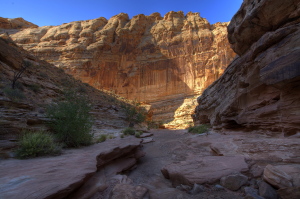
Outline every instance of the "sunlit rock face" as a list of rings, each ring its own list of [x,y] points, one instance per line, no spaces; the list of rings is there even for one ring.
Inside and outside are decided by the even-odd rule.
[[[0,17],[0,34],[4,33],[8,33],[10,34],[15,33],[23,29],[28,28],[37,28],[38,26],[32,23],[27,21],[22,18],[14,18],[12,19],[8,18],[4,18]]]
[[[101,18],[90,20],[73,22],[54,27],[50,26],[24,30],[11,36],[14,41],[37,56],[64,69],[75,77],[99,89],[110,90],[124,97],[146,103],[151,104],[152,119],[158,121],[169,122],[176,118],[175,112],[183,103],[186,98],[201,94],[203,90],[220,77],[226,67],[235,55],[228,42],[227,35],[227,23],[217,23],[212,25],[205,19],[200,17],[198,13],[191,13],[175,12],[171,11],[162,18],[159,13],[154,13],[149,16],[141,14],[129,19],[128,15],[123,13],[115,16],[108,20]],[[173,122],[174,129],[178,124]],[[190,110],[184,115],[190,115]],[[191,117],[187,116],[188,120],[192,121]],[[184,123],[189,121],[180,121],[179,123]]]
[[[267,1],[268,0],[247,1],[243,2],[242,6],[232,19],[228,27],[228,37],[233,49],[239,56],[228,67],[222,76],[201,95],[198,99],[198,104],[194,116],[194,120],[199,123],[210,123],[216,128],[236,128],[259,129],[284,132],[286,134],[293,134],[300,131],[300,55],[300,27],[300,4],[298,0],[292,0],[284,2],[279,0]]]

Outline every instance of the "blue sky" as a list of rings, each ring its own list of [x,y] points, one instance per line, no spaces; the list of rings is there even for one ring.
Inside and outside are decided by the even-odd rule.
[[[39,26],[52,25],[59,25],[73,21],[93,19],[100,17],[104,17],[108,19],[113,16],[123,12],[128,14],[130,18],[138,14],[142,14],[149,15],[154,12],[158,12],[163,16],[170,11],[184,11],[185,14],[190,11],[195,12],[199,12],[201,17],[205,18],[212,24],[218,22],[225,22],[229,21],[239,8],[243,0],[150,0],[152,1],[146,0],[0,0],[0,16],[6,18],[12,18],[21,17]]]

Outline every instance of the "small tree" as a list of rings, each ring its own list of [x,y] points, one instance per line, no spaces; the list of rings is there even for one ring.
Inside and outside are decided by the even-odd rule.
[[[31,66],[31,62],[27,61],[23,61],[23,62],[20,69],[16,71],[12,72],[14,73],[14,76],[12,82],[12,89],[15,89],[15,85],[18,79],[20,79],[22,75],[25,71],[27,68]]]
[[[60,141],[65,143],[69,147],[78,147],[82,145],[87,145],[91,144],[92,140],[92,136],[90,133],[92,126],[92,120],[90,112],[91,108],[86,98],[79,96],[72,92],[70,92],[65,94],[65,100],[60,102],[56,104],[52,104],[52,105],[48,107],[46,112],[51,121],[50,125],[56,133],[57,137]]]
[[[145,121],[146,117],[146,114],[141,107],[128,105],[123,105],[122,107],[125,111],[126,116],[125,120],[129,122],[129,127],[134,127],[135,124],[139,124]]]

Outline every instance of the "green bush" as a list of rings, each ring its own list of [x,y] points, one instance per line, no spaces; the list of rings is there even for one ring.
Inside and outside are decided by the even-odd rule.
[[[145,121],[146,119],[146,114],[144,110],[141,107],[129,105],[122,105],[123,110],[124,109],[126,116],[125,120],[129,122],[129,127],[133,127],[135,123],[136,124],[139,124]]]
[[[18,101],[22,100],[26,98],[22,91],[18,89],[13,89],[11,88],[7,87],[3,89],[4,94],[8,97],[13,101]]]
[[[135,130],[132,128],[128,127],[121,132],[125,135],[135,135]]]
[[[84,97],[78,96],[74,92],[66,93],[64,101],[61,101],[56,104],[53,104],[47,108],[46,112],[47,116],[51,119],[50,125],[52,129],[56,132],[57,137],[61,142],[65,143],[67,147],[78,147],[84,145],[90,145],[92,142],[92,136],[90,133],[92,126],[92,120],[91,116],[89,112],[91,108],[88,102]]]
[[[37,132],[33,132],[27,131],[22,137],[19,144],[20,144],[18,149],[16,152],[17,157],[20,158],[27,158],[40,156],[49,155],[56,155],[60,154],[61,150],[61,147],[54,142],[53,136],[46,132],[41,131]]]
[[[136,138],[140,138],[141,134],[140,132],[136,132],[135,135]]]
[[[105,134],[101,134],[99,138],[97,139],[97,143],[98,143],[106,141],[107,137],[107,135]]]
[[[188,128],[188,132],[197,134],[201,134],[205,133],[209,131],[209,126],[205,124],[202,124],[202,125],[190,127]]]

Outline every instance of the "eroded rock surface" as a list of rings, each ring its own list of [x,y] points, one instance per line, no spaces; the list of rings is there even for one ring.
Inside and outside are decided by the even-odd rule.
[[[45,115],[46,107],[62,96],[66,90],[72,90],[85,96],[89,99],[92,105],[92,109],[91,113],[94,117],[93,133],[99,133],[99,129],[109,129],[122,128],[128,125],[125,119],[125,113],[119,105],[119,100],[100,91],[75,79],[53,65],[38,59],[23,49],[17,46],[5,33],[0,36],[0,150],[0,158],[2,158],[2,149],[7,150],[16,146],[16,143],[22,130],[47,130],[46,124],[48,120]],[[32,65],[26,69],[16,84],[16,90],[11,89],[12,84],[12,80],[16,72],[20,71],[23,61],[28,61]],[[21,96],[16,98],[16,95]]]
[[[237,173],[238,174],[233,174],[226,176],[222,177],[220,180],[220,184],[225,187],[229,189],[234,191],[239,189],[242,186],[248,183],[248,177],[244,175]]]
[[[258,1],[244,1],[240,9],[233,18],[228,28],[228,36],[233,48],[239,55],[228,67],[222,76],[207,89],[198,99],[198,105],[195,112],[194,118],[195,122],[202,123],[210,123],[216,128],[236,128],[259,129],[283,132],[287,135],[295,134],[299,131],[300,127],[299,121],[300,117],[300,58],[299,53],[300,37],[299,18],[300,3],[296,0],[292,0],[285,3],[279,0],[270,1],[266,0]]]
[[[20,17],[21,18],[14,18],[12,19],[8,18],[4,18],[0,17],[0,34],[4,33],[8,33],[10,34],[15,33],[23,29],[30,28],[37,28],[38,26],[32,23],[27,21]]]
[[[103,17],[91,20],[71,22],[58,26],[48,26],[29,29],[10,35],[15,42],[38,57],[64,69],[76,78],[88,83],[95,88],[109,90],[129,99],[141,101],[152,105],[153,120],[169,122],[178,117],[178,122],[173,122],[169,127],[189,126],[182,121],[191,122],[190,111],[194,109],[195,104],[185,101],[185,99],[199,94],[220,76],[235,55],[231,49],[227,39],[227,23],[217,23],[212,25],[197,13],[172,12],[161,17],[159,13],[154,13],[148,16],[141,14],[129,19],[127,14],[122,13],[107,20]]]
[[[41,158],[22,160],[1,160],[0,169],[0,198],[12,199],[19,198],[19,199],[26,198],[65,198],[70,194],[75,191],[96,173],[97,169],[100,170],[106,166],[121,158],[135,158],[140,146],[140,140],[133,138],[116,139],[110,140],[100,144],[98,144],[80,149],[69,150],[65,151],[63,155],[55,157]],[[106,177],[111,176],[128,169],[128,167],[120,164],[118,168],[122,167],[121,171],[115,171],[115,173],[105,174]],[[101,190],[101,183],[98,183],[99,187],[92,188],[92,192],[90,196]],[[84,195],[90,191],[86,192],[82,193],[82,195],[73,193],[75,198],[89,198]],[[131,165],[131,167],[135,165],[137,159]],[[102,157],[110,157],[108,159]],[[83,197],[78,197],[79,195]]]
[[[277,188],[284,188],[291,187],[293,186],[292,181],[292,177],[287,174],[284,172],[276,168],[271,165],[267,165],[264,170],[263,177],[264,180],[270,184]]]
[[[235,172],[245,172],[248,170],[248,166],[245,161],[244,157],[238,156],[233,157],[227,156],[228,157],[220,156],[206,156],[202,157],[198,157],[190,158],[189,160],[171,164],[166,166],[162,170],[164,177],[171,180],[174,186],[181,185],[179,184],[192,185],[195,183],[200,184],[209,183],[211,184],[216,182],[222,178],[222,177],[226,176]],[[234,188],[231,190],[235,190],[236,187],[231,186]]]

